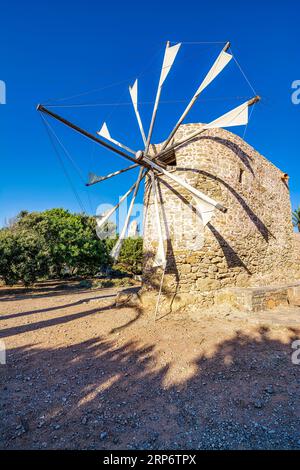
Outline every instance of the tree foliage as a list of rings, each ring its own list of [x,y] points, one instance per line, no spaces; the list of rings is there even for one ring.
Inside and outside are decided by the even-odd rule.
[[[39,213],[22,211],[8,228],[0,229],[0,275],[8,285],[21,280],[24,284],[29,284],[41,277],[52,277],[59,278],[65,275],[93,276],[104,266],[108,266],[111,262],[105,241],[99,240],[96,234],[94,218],[80,214],[72,214],[68,211],[63,209],[52,209]]]
[[[293,222],[294,226],[297,226],[300,233],[300,206],[294,211],[293,212]]]
[[[73,214],[66,210],[57,208],[40,212],[31,212],[23,211],[13,220],[9,226],[0,230],[0,276],[6,284],[10,285],[20,281],[27,285],[31,284],[41,278],[61,278],[65,276],[75,276],[92,277],[101,272],[105,272],[112,267],[112,260],[109,253],[116,239],[99,239],[96,233],[96,225],[95,218],[81,214]],[[124,241],[117,267],[131,274],[136,274],[141,271],[142,257],[142,238],[128,239]]]
[[[141,274],[142,270],[143,243],[142,237],[135,237],[133,238],[128,238],[124,239],[118,261],[115,266],[115,268],[130,274]],[[110,250],[114,244],[116,240],[109,239],[107,242]]]

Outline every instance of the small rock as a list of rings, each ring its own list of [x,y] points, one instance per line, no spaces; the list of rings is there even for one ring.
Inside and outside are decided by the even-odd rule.
[[[273,385],[269,385],[265,388],[265,392],[269,394],[273,394],[274,392],[274,390]]]
[[[103,440],[107,438],[108,434],[107,432],[101,432],[100,435],[100,440]]]
[[[263,404],[261,400],[256,400],[254,403],[254,407],[260,409],[263,407]]]

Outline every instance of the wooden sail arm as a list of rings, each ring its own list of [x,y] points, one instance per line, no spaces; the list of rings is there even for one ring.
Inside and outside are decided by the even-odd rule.
[[[104,147],[118,155],[136,164],[136,159],[130,156],[122,150],[99,138],[59,115],[48,109],[40,103],[37,107],[37,110],[55,119],[89,139]],[[150,166],[144,162],[141,161],[138,163],[146,168],[150,168]]]

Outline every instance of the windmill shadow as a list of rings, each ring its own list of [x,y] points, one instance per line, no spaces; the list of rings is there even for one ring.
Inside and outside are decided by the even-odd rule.
[[[300,330],[289,329],[289,340],[274,339],[273,334],[266,328],[257,328],[252,334],[239,331],[217,343],[213,353],[206,352],[204,334],[201,341],[193,344],[194,352],[189,361],[183,362],[188,373],[179,380],[177,375],[173,376],[180,361],[185,360],[179,350],[170,359],[162,360],[162,351],[168,353],[170,348],[155,341],[126,339],[120,343],[116,338],[110,339],[101,336],[74,344],[59,347],[28,345],[7,348],[8,364],[13,363],[15,367],[2,369],[6,387],[2,393],[2,407],[0,411],[0,449],[79,449],[128,450],[143,449],[156,450],[175,449],[300,449],[299,418],[296,412],[300,405],[297,370],[291,359],[291,342],[299,336]],[[182,346],[186,340],[183,336],[178,339]],[[165,323],[165,333],[171,333]],[[188,340],[195,341],[195,335]],[[29,376],[30,380],[22,380]]]
[[[238,192],[224,180],[206,171],[192,168],[177,168],[177,171],[188,171],[199,174],[218,182],[228,189],[229,192],[234,196],[255,226],[266,242],[268,242],[270,237],[275,238],[275,237],[263,222],[254,212]]]
[[[204,137],[199,137],[199,140],[209,140],[220,144],[224,146],[234,152],[235,154],[241,161],[252,174],[255,178],[255,174],[253,170],[251,165],[252,157],[248,155],[245,151],[241,149],[241,147],[234,142],[231,141],[223,138],[218,137],[206,136],[202,136]]]
[[[236,252],[230,245],[222,236],[213,226],[211,223],[208,223],[207,226],[214,236],[218,242],[222,250],[228,266],[229,268],[240,267],[244,268],[247,273],[247,274],[251,275],[252,274],[245,264],[241,259]]]

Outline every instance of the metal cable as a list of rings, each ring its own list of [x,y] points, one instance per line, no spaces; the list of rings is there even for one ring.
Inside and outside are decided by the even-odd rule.
[[[57,137],[56,136],[52,129],[50,125],[42,114],[40,114],[40,116],[44,125],[51,144],[52,144],[55,153],[66,177],[73,193],[74,193],[76,199],[79,206],[83,213],[87,213],[87,212],[82,201],[73,184],[69,174],[66,168],[59,152],[55,144],[53,137]]]

